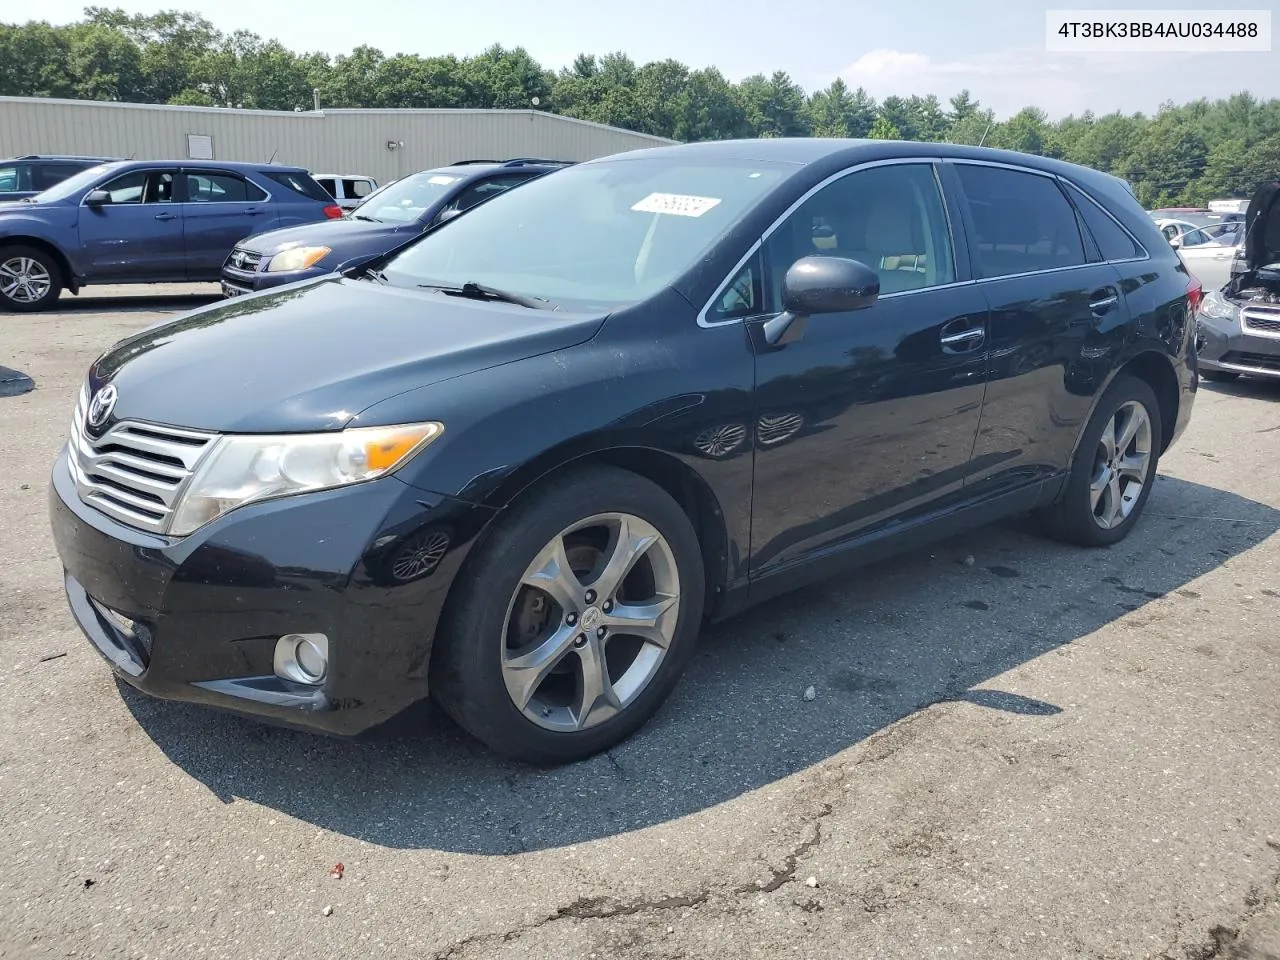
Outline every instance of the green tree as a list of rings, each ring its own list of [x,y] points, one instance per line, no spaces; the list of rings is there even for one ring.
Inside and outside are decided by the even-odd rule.
[[[793,82],[787,73],[779,71],[767,79],[762,75],[754,75],[743,80],[738,87],[738,95],[752,132],[758,137],[792,137],[806,135],[808,131],[804,119],[805,97],[801,88]]]
[[[886,140],[901,140],[902,136],[899,130],[882,114],[875,121],[868,134],[869,139]]]

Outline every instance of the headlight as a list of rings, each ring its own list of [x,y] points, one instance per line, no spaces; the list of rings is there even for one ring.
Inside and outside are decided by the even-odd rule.
[[[1204,295],[1198,311],[1202,317],[1213,320],[1225,321],[1229,323],[1237,322],[1240,314],[1240,308],[1228,300],[1218,290],[1211,290]]]
[[[385,427],[356,428],[338,432],[289,435],[232,435],[221,438],[211,454],[198,469],[175,507],[169,533],[176,536],[186,535],[223,514],[251,502],[338,487],[374,479],[396,470],[444,432],[443,423],[428,422]]]
[[[266,272],[297,271],[307,269],[315,265],[331,252],[331,248],[324,246],[298,246],[283,251],[273,256],[268,263]]]

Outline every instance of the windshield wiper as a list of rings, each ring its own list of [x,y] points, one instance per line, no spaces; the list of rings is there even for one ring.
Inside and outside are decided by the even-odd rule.
[[[389,278],[380,270],[376,269],[371,269],[366,271],[365,271],[363,275],[383,285],[387,285],[390,284]]]
[[[382,222],[376,218],[365,215],[355,214],[351,214],[350,217],[352,219],[370,222]]]
[[[447,295],[464,297],[478,300],[506,302],[532,309],[556,309],[558,305],[544,298],[534,298],[469,281],[458,287],[452,287],[430,284],[419,284],[423,288],[439,290]]]

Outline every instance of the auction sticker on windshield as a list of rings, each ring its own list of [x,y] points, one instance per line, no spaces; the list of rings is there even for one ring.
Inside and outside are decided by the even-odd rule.
[[[658,213],[690,217],[699,217],[721,202],[720,198],[714,198],[654,192],[630,207],[633,211],[642,212]]]

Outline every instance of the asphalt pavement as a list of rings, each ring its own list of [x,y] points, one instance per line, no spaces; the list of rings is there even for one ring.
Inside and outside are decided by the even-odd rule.
[[[146,697],[119,686],[69,618],[47,522],[47,479],[87,365],[110,343],[173,312],[208,302],[209,287],[160,290],[90,290],[47,315],[0,315],[0,364],[31,377],[35,388],[0,402],[0,957],[213,958],[739,958],[1280,960],[1280,387],[1263,383],[1203,384],[1189,432],[1165,459],[1141,526],[1121,546],[1090,552],[1042,541],[1024,521],[1008,522],[782,598],[707,633],[691,670],[651,726],[611,753],[572,767],[541,771],[497,760],[428,708],[363,742],[335,741]]]

